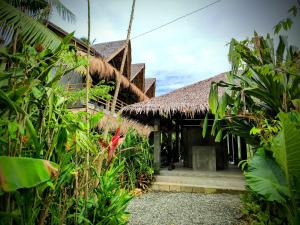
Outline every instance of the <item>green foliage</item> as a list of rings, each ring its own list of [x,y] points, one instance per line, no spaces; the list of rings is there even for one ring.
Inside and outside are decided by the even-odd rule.
[[[252,41],[243,41],[239,42],[234,39],[231,42],[230,51],[229,55],[232,63],[232,70],[228,75],[228,82],[212,83],[209,98],[209,102],[211,111],[215,116],[215,128],[221,127],[227,131],[245,138],[247,142],[258,147],[260,143],[257,137],[261,135],[267,142],[272,135],[276,134],[276,121],[275,116],[281,111],[297,110],[297,101],[300,97],[300,73],[300,64],[298,58],[300,53],[295,46],[288,46],[286,37],[279,36],[279,42],[276,52],[274,48],[273,40],[268,34],[266,39],[255,34]],[[218,97],[218,86],[223,88],[226,92],[220,97]],[[266,130],[265,125],[270,129],[273,125],[274,130],[266,132],[257,132],[260,130]],[[249,135],[251,130],[252,135]]]
[[[278,116],[282,125],[282,130],[278,132],[278,133],[273,139],[271,143],[271,149],[277,162],[283,170],[286,177],[294,176],[298,180],[300,181],[300,137],[300,113],[285,114],[281,112]],[[294,121],[291,121],[293,117]]]
[[[123,186],[129,189],[140,188],[144,190],[148,189],[153,179],[154,170],[153,167],[153,147],[149,145],[147,139],[138,135],[135,131],[129,130],[124,141],[122,145],[123,150],[118,154],[118,158],[120,161],[124,161],[125,165],[125,169],[122,178]]]
[[[274,26],[274,34],[278,34],[283,28],[286,31],[290,30],[293,24],[292,16],[294,18],[296,17],[300,6],[300,2],[298,0],[298,6],[294,5],[287,11],[289,12],[291,17],[287,18],[280,21]]]
[[[287,181],[285,175],[279,166],[271,156],[268,156],[268,152],[264,152],[263,150],[259,150],[254,156],[254,157],[249,160],[248,165],[248,170],[245,174],[246,181],[249,186],[251,190],[265,197],[266,200],[271,201],[276,201],[282,204],[287,204],[286,200],[290,195],[287,184]]]
[[[40,44],[42,43],[44,47],[53,49],[53,50],[57,48],[61,42],[61,39],[54,33],[38,21],[34,19],[22,12],[18,9],[7,3],[3,0],[0,0],[0,24],[4,25],[4,29],[17,29],[19,34],[27,44]]]
[[[268,224],[273,225],[287,225],[288,223],[287,219],[286,218],[286,209],[282,206],[272,202],[264,201],[266,200],[262,197],[254,193],[254,192],[249,191],[241,195],[241,201],[243,204],[243,208],[242,210],[243,214],[243,218],[242,216],[243,221],[247,221],[247,224],[256,225]]]
[[[205,117],[203,125],[202,133],[203,139],[206,135],[206,133],[208,126],[208,114],[206,114]]]
[[[109,100],[111,99],[111,95],[109,95],[109,92],[114,89],[113,88],[112,86],[105,84],[105,82],[103,81],[101,81],[97,84],[90,88],[89,93],[89,99],[95,101],[96,101],[101,97],[102,99]],[[79,102],[84,102],[86,93],[86,91],[85,89],[81,89],[81,90],[70,91],[66,91],[62,90],[64,92],[63,94],[66,99],[67,99],[67,103],[70,105],[75,104]]]
[[[254,32],[253,38],[242,41],[232,40],[230,44],[229,59],[232,65],[232,69],[228,74],[227,81],[221,81],[217,83],[212,83],[209,98],[210,109],[215,118],[212,132],[213,136],[218,131],[216,140],[219,140],[219,131],[231,133],[245,139],[247,143],[251,145],[256,152],[253,157],[243,164],[246,180],[252,194],[258,195],[264,205],[284,209],[286,213],[280,216],[290,224],[300,224],[299,209],[300,204],[299,199],[299,175],[300,153],[299,133],[300,115],[298,101],[300,97],[300,52],[297,47],[288,44],[288,38],[282,35],[278,36],[278,47],[274,47],[275,40],[268,35],[263,37]],[[263,209],[255,204],[250,207],[255,208],[258,224],[280,224],[281,218],[277,222],[272,217],[272,211]],[[275,33],[279,32],[281,28],[288,30],[292,25],[291,17],[278,23],[275,28]],[[289,12],[296,16],[298,8],[294,6]],[[218,87],[223,88],[224,92],[222,96],[218,98]]]
[[[5,191],[6,192],[13,192],[21,188],[29,188],[37,186],[42,183],[44,183],[48,181],[56,174],[58,170],[55,164],[45,160],[29,158],[21,157],[16,157],[0,156],[0,193]]]
[[[0,149],[1,153],[0,160],[0,224],[125,224],[127,220],[126,206],[132,197],[124,188],[123,180],[125,172],[124,163],[120,156],[117,160],[118,164],[112,164],[108,167],[101,162],[105,160],[106,152],[98,143],[100,134],[96,132],[98,122],[104,117],[102,112],[90,115],[86,112],[73,113],[67,108],[77,101],[82,101],[84,90],[78,92],[68,93],[59,83],[62,77],[80,66],[87,66],[86,58],[77,56],[74,46],[69,45],[73,34],[68,35],[62,41],[58,38],[44,26],[32,17],[43,18],[41,14],[46,13],[48,5],[54,6],[63,17],[71,19],[72,15],[58,0],[53,0],[29,2],[8,0],[1,1],[0,12],[0,24],[6,29],[12,29],[10,34],[14,36],[14,46],[0,49]],[[100,98],[109,99],[108,92],[113,88],[100,83],[89,90],[88,100],[92,102]],[[30,16],[24,13],[20,12],[20,8],[25,9]],[[144,140],[141,148],[146,145]]]
[[[92,224],[115,224],[117,225],[126,224],[128,219],[128,213],[126,212],[126,208],[129,202],[132,198],[128,191],[122,188],[120,180],[120,176],[124,170],[124,163],[121,162],[116,165],[111,165],[109,169],[105,171],[103,175],[99,177],[100,182],[98,186],[94,191],[96,194],[96,201],[93,201],[92,205],[87,218]]]
[[[0,54],[1,65],[0,70],[0,85],[1,89],[0,96],[0,147],[2,155],[17,156],[8,162],[1,162],[1,175],[7,180],[1,183],[1,188],[5,191],[0,198],[0,213],[1,217],[0,224],[7,224],[11,223],[18,224],[39,224],[74,223],[79,220],[77,209],[77,205],[83,193],[83,188],[86,184],[84,175],[87,170],[92,174],[91,168],[85,168],[85,158],[87,150],[92,160],[98,156],[100,147],[97,142],[99,135],[93,132],[86,133],[87,126],[85,112],[74,114],[68,110],[69,100],[65,97],[65,93],[58,84],[62,76],[79,66],[86,65],[86,60],[77,57],[73,48],[67,44],[72,36],[67,36],[55,51],[48,49],[39,51],[30,46],[23,46],[20,52],[13,54],[7,49],[1,49]],[[90,117],[89,123],[93,128],[102,117],[103,113],[98,113]],[[94,185],[88,184],[91,192],[90,198],[95,198]],[[95,91],[95,94],[107,95],[107,89]],[[90,176],[90,182],[93,183],[98,180],[97,175]],[[52,165],[49,161],[57,164],[58,170],[50,170]],[[47,169],[55,174],[50,181]],[[82,198],[83,205],[87,205],[86,198]]]

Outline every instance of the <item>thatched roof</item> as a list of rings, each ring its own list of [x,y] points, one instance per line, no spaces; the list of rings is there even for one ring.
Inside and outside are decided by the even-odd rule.
[[[139,63],[137,64],[131,64],[131,72],[130,81],[131,81],[140,73],[138,72],[142,72],[140,71],[145,68],[145,63]]]
[[[146,78],[145,81],[145,89],[144,93],[150,98],[155,97],[156,85],[156,78]]]
[[[119,41],[114,41],[110,42],[100,43],[93,45],[93,49],[95,49],[99,54],[103,56],[103,59],[107,62],[108,62],[114,67],[119,70],[120,70],[126,45],[126,40],[121,40]],[[123,71],[123,75],[129,79],[130,79],[131,71],[131,43],[129,39],[128,46],[128,50],[126,54],[125,63]]]
[[[131,72],[130,81],[136,85],[140,90],[144,92],[145,86],[145,65],[144,63],[141,63],[137,64],[131,64]]]
[[[58,26],[53,23],[49,21],[47,21],[46,24],[47,27],[54,32],[60,37],[63,38],[68,35],[70,34]],[[79,50],[84,51],[88,48],[87,44],[81,40],[73,36],[71,41]],[[102,56],[101,56],[99,52],[98,53],[95,49],[91,48],[91,54],[94,55],[104,57]]]
[[[117,41],[102,43],[97,44],[91,47],[90,52],[92,56],[90,58],[90,70],[91,74],[97,75],[103,79],[115,79],[117,76],[121,81],[121,83],[124,88],[128,88],[136,95],[137,95],[139,100],[142,101],[146,100],[149,98],[144,94],[143,90],[139,89],[135,84],[129,81],[131,58],[131,44],[129,40],[128,46],[129,50],[128,49],[125,67],[123,74],[120,74],[120,71],[109,63],[108,62],[121,52],[125,48],[126,40],[120,40],[122,41]],[[87,44],[79,39],[73,37],[72,42],[78,47],[77,55],[85,56],[87,52]],[[60,36],[65,37],[68,33],[56,25],[50,22],[47,22],[48,27]],[[86,69],[83,67],[79,67],[74,73],[86,74]]]
[[[129,129],[132,129],[142,136],[148,137],[150,134],[154,129],[152,126],[144,125],[134,120],[128,119],[129,118],[118,117],[112,116],[114,115],[105,114],[103,118],[101,120],[98,125],[98,128],[103,129],[106,127],[111,131],[117,130],[115,129],[120,128],[122,133],[127,133]]]
[[[90,56],[90,73],[96,75],[97,75],[102,79],[109,79],[119,77],[117,78],[121,80],[121,85],[125,88],[129,88],[131,91],[137,95],[140,101],[143,101],[148,99],[148,97],[134,84],[129,81],[125,76],[121,75],[119,71],[103,59],[100,57]],[[75,70],[78,72],[82,74],[86,74],[86,69],[82,66]],[[82,56],[86,56],[86,52],[79,51],[76,53]]]
[[[149,100],[127,106],[122,109],[122,114],[139,114],[150,115],[170,116],[178,114],[193,118],[196,114],[200,114],[209,111],[208,97],[210,90],[210,85],[213,81],[217,82],[225,79],[225,72],[216,76],[184,87],[173,91],[167,94],[149,99]]]
[[[109,61],[122,50],[125,48],[126,40],[121,40],[117,41],[113,41],[111,42],[100,43],[93,45],[93,48],[103,56],[106,61]]]
[[[143,136],[148,137],[151,132],[153,131],[153,127],[152,126],[144,125],[134,120],[129,119],[127,118],[123,118],[116,115],[112,115],[107,112],[104,111],[104,115],[103,117],[98,124],[98,128],[103,129],[107,126],[109,131],[114,131],[118,128],[121,128],[121,132],[123,133],[127,133],[129,129],[132,129],[136,131],[139,135]],[[94,114],[100,111],[91,104],[89,104],[88,107],[88,111],[90,114]],[[76,113],[81,112],[86,110],[85,106],[84,108],[77,108],[69,109],[71,112]]]

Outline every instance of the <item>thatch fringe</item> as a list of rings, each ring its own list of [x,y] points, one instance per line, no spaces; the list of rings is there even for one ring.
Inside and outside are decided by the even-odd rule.
[[[129,88],[133,93],[137,95],[140,101],[143,101],[149,99],[143,92],[132,83],[124,76],[120,74],[120,71],[119,71],[108,63],[102,58],[100,57],[90,56],[90,70],[91,74],[97,74],[100,78],[105,79],[112,79],[112,78],[116,79],[120,79],[122,87],[127,88]],[[75,70],[81,74],[86,74],[87,72],[86,68],[83,66],[80,67]],[[86,56],[86,52],[78,51],[77,54],[81,56]]]
[[[205,113],[209,111],[208,97],[210,90],[210,86],[212,82],[217,82],[225,79],[225,72],[216,76],[196,83],[176,90],[164,95],[152,98],[146,101],[137,103],[124,107],[121,111],[123,115],[127,115],[134,114],[136,115],[143,114],[147,116],[150,115],[159,115],[163,117],[171,117],[171,116],[179,113],[180,114],[190,118],[194,118],[196,114],[201,114]]]
[[[117,116],[116,114],[114,115],[109,114],[108,111],[104,112],[105,113],[103,117],[97,125],[99,129],[103,129],[108,126],[109,131],[114,131],[118,128],[120,128],[122,133],[127,133],[129,129],[133,129],[134,130],[140,135],[146,137],[148,137],[150,134],[154,129],[152,126],[144,125],[134,120]],[[89,113],[94,114],[98,112],[100,111],[95,107],[94,107],[90,104],[89,103],[88,111]],[[69,109],[71,112],[76,113],[80,112],[85,111],[85,108],[72,108],[74,109]]]
[[[105,114],[98,125],[98,128],[103,129],[103,128],[108,126],[109,130],[112,131],[113,131],[120,127],[122,133],[127,133],[129,129],[133,129],[134,130],[140,135],[146,137],[148,137],[153,129],[154,131],[153,127],[145,125],[143,125],[134,120],[129,119],[120,117],[116,117],[112,115],[106,114]]]

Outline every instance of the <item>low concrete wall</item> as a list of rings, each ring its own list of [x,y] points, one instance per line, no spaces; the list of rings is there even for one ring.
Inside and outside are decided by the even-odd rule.
[[[216,151],[215,146],[192,146],[192,166],[194,170],[201,170],[216,171]]]

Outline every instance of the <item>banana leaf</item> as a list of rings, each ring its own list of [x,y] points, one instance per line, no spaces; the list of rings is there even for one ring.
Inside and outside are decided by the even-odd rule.
[[[289,114],[281,112],[278,116],[281,122],[283,129],[276,135],[272,141],[272,146],[271,148],[274,154],[274,156],[277,162],[281,167],[285,173],[286,177],[291,177],[293,176],[300,180],[300,129],[296,127],[299,126],[298,120],[292,122],[292,113]],[[297,116],[297,118],[300,118],[300,113],[294,113],[294,116]]]
[[[283,171],[280,167],[270,155],[261,148],[254,156],[249,162],[249,171],[245,172],[245,176],[247,184],[250,188],[250,189],[263,196],[266,200],[271,201],[276,201],[283,204],[286,204],[286,199],[291,196],[288,188],[288,184],[287,180]]]
[[[31,158],[22,157],[18,157],[0,156],[0,192],[13,192],[21,188],[31,188],[48,181],[58,173],[57,164],[46,160]]]

